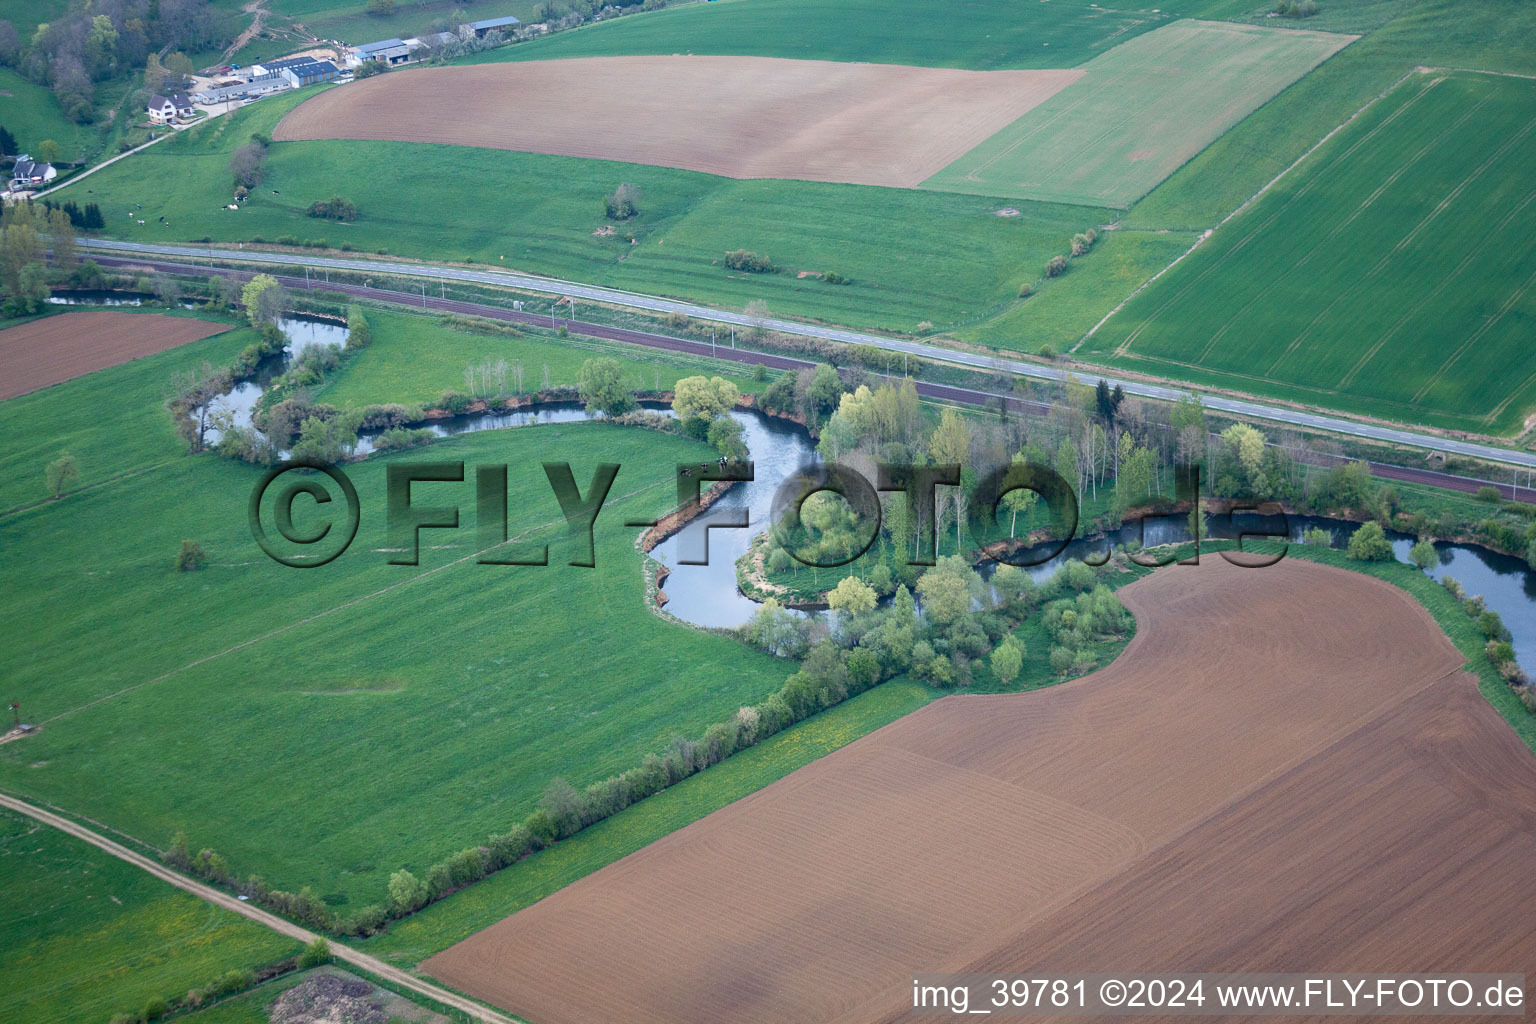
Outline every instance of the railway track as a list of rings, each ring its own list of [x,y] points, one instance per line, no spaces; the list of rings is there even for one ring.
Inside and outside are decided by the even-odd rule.
[[[562,327],[581,336],[783,370],[815,367],[814,361],[659,334],[456,299],[327,281],[323,286],[325,291],[441,312],[452,313],[505,322],[555,328]],[[1536,504],[1536,488],[1500,483],[1430,470],[1369,461],[1372,473],[1379,478],[1427,485],[1473,494],[1483,487],[1495,486],[1503,499]],[[1050,404],[1023,400],[1015,396],[924,381],[914,381],[918,394],[924,398],[995,408],[1001,401],[1010,413],[1048,414]],[[149,258],[127,258],[92,254],[100,265],[146,268],[186,274],[187,263]],[[314,290],[314,279],[274,273],[275,279],[294,291]],[[259,272],[226,268],[207,268],[209,273],[246,281]],[[1330,465],[1344,460],[1323,457],[1315,464]]]

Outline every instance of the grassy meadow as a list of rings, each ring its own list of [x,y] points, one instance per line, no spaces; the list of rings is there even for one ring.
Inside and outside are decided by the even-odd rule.
[[[923,183],[927,189],[1126,208],[1239,120],[1351,41],[1347,36],[1185,19],[1131,39],[1088,61],[1078,79]]]
[[[1102,232],[1087,256],[1070,261],[1068,270],[1063,276],[1037,282],[1035,293],[997,316],[953,332],[963,340],[1007,350],[1036,353],[1047,346],[1059,354],[1067,353],[1086,333],[1127,296],[1184,252],[1198,236],[1188,231],[1143,231],[1123,229]]]
[[[143,360],[0,404],[6,464],[25,484],[15,497],[34,500],[54,448],[37,422],[68,438],[88,486],[62,499],[0,516],[0,566],[11,585],[1,598],[14,695],[42,733],[0,749],[0,786],[50,800],[160,847],[179,829],[284,888],[312,884],[338,908],[378,900],[389,872],[406,863],[420,868],[525,816],[550,778],[563,774],[580,786],[628,767],[678,734],[692,734],[781,685],[789,666],[720,637],[668,623],[648,610],[630,519],[652,517],[675,502],[674,465],[709,455],[703,446],[671,436],[594,424],[555,424],[457,437],[394,459],[509,463],[511,532],[549,540],[552,565],[542,568],[475,564],[474,483],[417,485],[416,502],[457,501],[463,530],[424,534],[420,568],[385,564],[384,459],[374,458],[349,470],[362,496],[363,523],[352,550],[321,570],[296,571],[267,560],[250,536],[245,507],[260,470],[209,456],[187,457],[159,406],[173,360]],[[598,461],[623,465],[596,530],[596,569],[570,568],[561,516],[539,462],[569,460],[583,488]],[[225,334],[175,350],[175,360],[228,359],[238,340]],[[183,538],[197,539],[209,555],[200,572],[175,573],[172,559]],[[101,414],[103,396],[144,419],[134,431]],[[143,431],[127,455],[109,453],[118,438]]]
[[[739,308],[761,298],[773,314],[823,319],[856,326],[910,331],[926,321],[940,329],[985,317],[1007,307],[1023,282],[1037,280],[1050,256],[1067,250],[1072,235],[1111,217],[1109,210],[1049,204],[1010,204],[981,197],[848,185],[772,180],[741,181],[673,169],[461,147],[385,142],[277,142],[270,147],[264,181],[240,211],[225,210],[232,189],[228,157],[255,132],[266,133],[301,96],[271,98],[178,136],[59,194],[100,202],[110,236],[141,242],[322,240],[330,246],[484,264]],[[642,189],[641,214],[606,235],[602,198],[623,181]],[[305,216],[309,204],[339,192],[358,203],[359,220],[342,225]],[[732,272],[722,264],[727,250],[748,249],[770,257],[781,269],[775,274]],[[423,189],[419,169],[427,165],[452,166],[455,171]],[[834,286],[814,275],[834,271],[852,282]],[[146,184],[164,177],[178,181],[176,190]],[[1005,204],[1019,207],[1019,217],[994,215]]]
[[[79,840],[8,810],[0,810],[0,862],[5,880],[0,897],[0,1018],[11,1024],[56,1024],[65,1020],[103,1023],[118,1012],[138,1011],[150,997],[169,998],[203,986],[232,968],[257,967],[298,952],[298,944],[228,911],[221,910]]]
[[[722,0],[696,3],[592,25],[479,56],[476,61],[531,60],[595,56],[693,53],[963,68],[979,70],[1070,67],[1174,17],[1148,9],[1123,11],[1079,0],[1021,4],[1006,0],[920,0]]]
[[[1084,354],[1138,370],[1415,422],[1492,432],[1516,431],[1536,403],[1536,353],[1527,342],[1536,307],[1536,194],[1523,170],[1536,160],[1536,82],[1490,74],[1417,74],[1340,133],[1184,262],[1132,301],[1084,347]]]
[[[378,402],[432,403],[446,390],[465,390],[464,367],[500,359],[524,365],[526,387],[537,390],[546,366],[553,386],[575,386],[585,361],[598,356],[618,361],[632,387],[639,389],[670,389],[678,378],[704,373],[727,377],[745,394],[760,390],[766,385],[753,379],[749,369],[673,353],[659,355],[652,350],[576,337],[557,339],[551,331],[532,331],[521,337],[478,334],[444,326],[425,316],[371,309],[366,311],[374,342],[366,349],[350,356],[345,372],[310,390],[315,400],[355,409]]]

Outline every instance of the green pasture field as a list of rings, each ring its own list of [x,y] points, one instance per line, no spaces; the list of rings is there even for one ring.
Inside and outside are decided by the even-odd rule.
[[[261,470],[209,456],[185,457],[168,424],[147,470],[0,518],[0,565],[10,585],[0,599],[12,692],[41,733],[0,748],[0,786],[48,799],[160,847],[179,829],[282,888],[311,884],[338,909],[380,900],[389,873],[405,863],[419,869],[524,817],[550,778],[564,774],[578,786],[608,776],[776,689],[793,667],[715,635],[671,624],[649,611],[630,519],[652,517],[675,504],[675,463],[713,457],[705,446],[669,435],[597,424],[555,424],[461,436],[391,458],[509,464],[510,531],[548,539],[553,565],[540,568],[475,564],[474,483],[416,485],[416,502],[457,501],[463,530],[424,534],[421,567],[386,565],[384,459],[374,458],[348,469],[361,495],[363,525],[351,550],[323,569],[298,571],[267,560],[251,538],[245,507]],[[157,410],[165,378],[130,365],[0,404],[7,465],[40,481],[50,453],[35,441],[38,421],[71,433],[89,484],[103,449],[126,430],[88,398],[110,392],[117,408]],[[623,466],[596,529],[596,569],[570,568],[562,518],[539,463],[568,460],[582,489],[599,461]],[[184,538],[196,539],[209,555],[207,569],[177,574],[171,561]],[[185,358],[232,354],[223,336],[184,347]]]
[[[385,402],[430,403],[447,390],[466,391],[464,368],[487,359],[523,363],[526,390],[538,390],[546,365],[554,386],[576,386],[583,363],[594,357],[612,358],[620,364],[630,385],[638,390],[670,389],[678,378],[704,373],[732,380],[744,392],[760,391],[765,385],[754,380],[749,369],[673,353],[664,355],[637,347],[573,337],[559,340],[553,331],[534,331],[523,337],[475,334],[438,325],[435,318],[370,309],[365,312],[374,339],[370,347],[351,356],[346,370],[332,381],[310,390],[315,399],[345,408]]]
[[[225,210],[232,193],[229,154],[256,132],[269,133],[281,115],[304,96],[270,98],[181,135],[58,193],[61,198],[99,201],[111,236],[145,242],[310,240],[369,253],[381,249],[429,259],[460,260],[739,308],[756,299],[766,300],[771,314],[816,318],[854,326],[911,331],[925,321],[939,328],[984,318],[1015,299],[1020,284],[1038,279],[1051,255],[1067,250],[1072,235],[1111,217],[1110,211],[1074,206],[1016,203],[911,190],[776,180],[741,181],[673,169],[473,148],[390,142],[276,142],[269,149],[265,179],[240,211]],[[640,186],[642,213],[609,237],[595,234],[604,225],[603,197],[623,181]],[[358,203],[358,221],[339,224],[305,216],[309,204],[339,193]],[[722,265],[726,251],[745,248],[768,256],[783,270],[768,274],[736,273]],[[424,188],[420,167],[453,167]],[[852,280],[836,286],[809,275],[833,271]],[[1020,208],[1017,218],[994,215],[1005,204]],[[156,180],[176,180],[174,190],[151,187]]]
[[[923,183],[927,189],[1122,208],[1129,206],[1243,117],[1351,41],[1347,36],[1183,19],[1127,41],[1087,63],[1080,78]]]
[[[1198,236],[1188,231],[1144,231],[1119,229],[1102,232],[1088,256],[1070,261],[1067,273],[1057,278],[1039,281],[1035,293],[992,319],[953,332],[963,340],[1014,351],[1035,353],[1047,346],[1059,354],[1067,353],[1086,333],[1127,296],[1184,252]]]
[[[537,5],[533,0],[470,0],[461,4],[444,0],[397,3],[394,13],[385,16],[367,13],[365,3],[331,0],[275,0],[269,7],[272,14],[301,24],[320,39],[337,39],[355,45],[395,37],[408,38],[428,31],[433,20],[459,17],[469,22],[510,15],[529,22]]]
[[[601,56],[693,53],[966,68],[976,70],[1071,67],[1174,17],[1147,9],[1121,10],[1077,0],[1022,4],[1007,0],[720,0],[710,3],[698,3],[592,25],[480,55],[474,62]]]
[[[104,1022],[118,1012],[138,1011],[150,997],[170,998],[205,985],[232,968],[256,967],[298,952],[298,944],[228,911],[219,909],[79,840],[8,810],[0,810],[0,863],[4,880],[0,893],[0,1018],[11,1024],[57,1024],[62,1021]]]
[[[1536,403],[1536,349],[1528,343],[1536,302],[1536,193],[1526,172],[1536,157],[1536,81],[1470,73],[1426,73],[1408,80],[1339,134],[1185,261],[1132,301],[1084,346],[1093,357],[1137,370],[1419,423],[1500,433],[1516,431]]]

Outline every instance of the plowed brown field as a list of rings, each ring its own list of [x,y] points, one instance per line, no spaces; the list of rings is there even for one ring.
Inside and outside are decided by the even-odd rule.
[[[1018,696],[956,696],[937,702],[582,880],[426,961],[428,973],[535,1022],[859,1022],[902,1018],[914,973],[932,971],[1360,971],[1455,970],[1520,971],[1536,957],[1536,891],[1527,883],[1536,839],[1536,760],[1479,695],[1458,654],[1424,610],[1399,590],[1368,577],[1297,560],[1245,571],[1214,558],[1197,567],[1170,567],[1120,592],[1141,623],[1135,640],[1111,667],[1068,685]]]
[[[282,118],[273,134],[279,140],[354,139],[446,143],[684,168],[737,178],[769,177],[904,187],[915,187],[1080,76],[1079,70],[974,71],[744,57],[652,56],[593,58],[433,68],[391,73],[319,94]]]
[[[229,326],[191,318],[120,312],[71,312],[0,330],[0,401],[99,370],[229,330]]]

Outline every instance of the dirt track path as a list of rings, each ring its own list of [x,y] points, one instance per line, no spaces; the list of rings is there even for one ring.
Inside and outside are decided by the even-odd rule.
[[[204,900],[254,921],[300,942],[311,942],[317,934],[214,888],[188,878],[159,863],[107,838],[84,826],[14,797],[0,794],[0,805],[65,832]],[[336,959],[352,965],[491,1024],[513,1024],[512,1020],[458,994],[431,984],[373,957],[333,942],[332,952]]]

